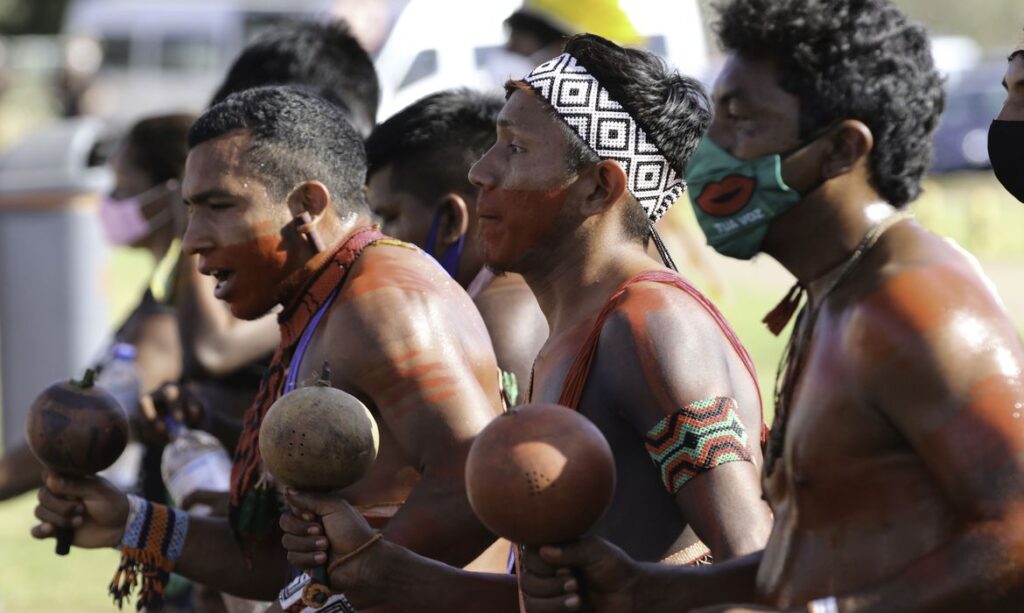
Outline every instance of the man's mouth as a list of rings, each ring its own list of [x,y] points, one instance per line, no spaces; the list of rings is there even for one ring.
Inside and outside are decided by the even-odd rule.
[[[209,267],[200,267],[200,273],[214,278],[216,282],[214,293],[217,298],[223,300],[230,287],[230,283],[234,276],[234,272],[225,269]]]

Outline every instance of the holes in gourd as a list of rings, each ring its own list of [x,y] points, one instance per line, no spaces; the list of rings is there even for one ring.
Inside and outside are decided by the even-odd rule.
[[[535,496],[540,494],[545,488],[552,487],[550,478],[538,471],[527,471],[524,475],[527,482],[528,492],[530,496]]]

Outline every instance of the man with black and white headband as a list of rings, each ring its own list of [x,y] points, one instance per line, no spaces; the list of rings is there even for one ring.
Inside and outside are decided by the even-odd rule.
[[[644,249],[656,222],[684,191],[683,168],[710,122],[710,105],[699,84],[674,72],[652,53],[624,49],[592,34],[570,38],[562,55],[537,67],[521,81],[509,82],[507,101],[497,120],[497,143],[471,168],[470,179],[478,188],[479,235],[486,264],[495,270],[522,273],[546,316],[552,333],[535,361],[530,401],[572,406],[596,424],[612,446],[618,477],[612,507],[594,530],[640,560],[678,564],[725,560],[762,549],[772,522],[759,483],[763,429],[760,396],[751,359],[719,312],[675,271],[652,260]],[[359,608],[389,602],[418,611],[518,610],[515,579],[507,576],[470,574],[420,558],[383,540],[334,569],[331,583]],[[330,559],[337,559],[366,542],[371,532],[339,497],[301,495],[290,497],[293,506],[323,517],[329,548],[307,535],[312,525],[291,514],[281,520],[292,563],[314,566],[313,552],[328,549]]]

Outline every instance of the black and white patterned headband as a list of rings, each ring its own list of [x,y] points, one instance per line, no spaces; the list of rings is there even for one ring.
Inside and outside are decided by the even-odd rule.
[[[610,97],[608,92],[570,53],[563,54],[538,66],[522,80],[544,97],[562,119],[600,158],[618,161],[627,175],[629,190],[638,201],[652,223],[658,220],[675,202],[685,189],[686,183],[676,172],[645,132],[621,105]]]

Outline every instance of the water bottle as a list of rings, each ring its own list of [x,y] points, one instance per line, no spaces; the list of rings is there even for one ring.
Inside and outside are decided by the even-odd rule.
[[[206,431],[189,429],[173,418],[166,417],[165,421],[170,437],[170,441],[163,451],[161,471],[165,485],[173,502],[180,506],[183,500],[197,490],[225,492],[229,491],[232,462],[227,452],[217,439]],[[210,515],[213,509],[204,504],[195,504],[187,511],[194,515]]]
[[[115,398],[131,421],[137,411],[140,389],[139,376],[136,364],[136,350],[133,345],[126,343],[115,343],[111,348],[107,358],[102,365],[96,378],[96,385],[103,388]],[[133,492],[137,489],[139,472],[144,452],[144,446],[139,441],[130,441],[122,454],[114,464],[99,474],[123,491]]]

